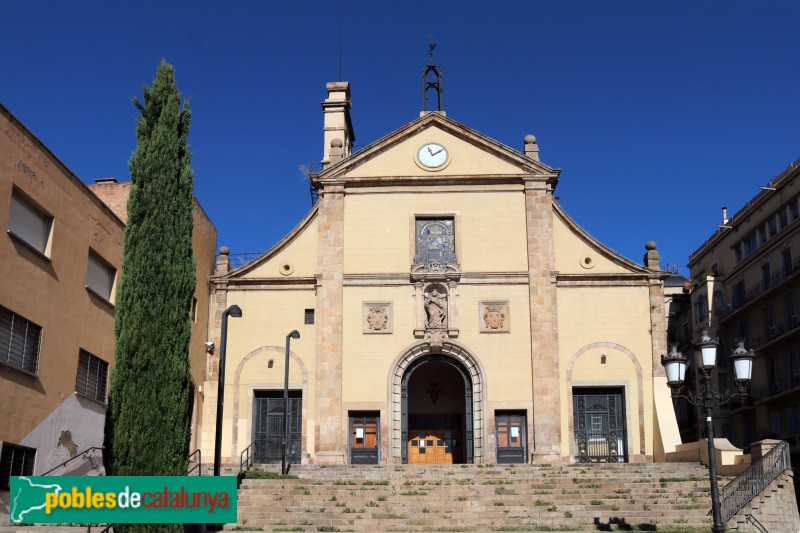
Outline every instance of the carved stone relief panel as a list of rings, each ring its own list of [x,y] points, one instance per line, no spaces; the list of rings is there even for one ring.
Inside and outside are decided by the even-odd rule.
[[[479,302],[479,317],[480,331],[486,333],[510,332],[509,307],[509,303],[506,299],[505,301],[483,301]]]
[[[393,311],[391,302],[365,302],[362,304],[363,324],[363,333],[368,334],[381,334],[392,333],[393,323]]]

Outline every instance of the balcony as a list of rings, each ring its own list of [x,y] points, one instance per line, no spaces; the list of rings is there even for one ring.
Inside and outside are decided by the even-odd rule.
[[[800,271],[800,257],[793,260],[790,268],[782,268],[777,270],[767,279],[745,291],[743,295],[732,298],[732,302],[727,305],[721,310],[717,312],[718,318],[720,322],[724,322],[744,306],[758,299],[769,292],[783,286],[790,280],[796,278]]]
[[[786,377],[782,380],[778,380],[753,390],[753,396],[756,402],[762,402],[791,391],[794,391],[800,387],[800,375],[795,374]]]

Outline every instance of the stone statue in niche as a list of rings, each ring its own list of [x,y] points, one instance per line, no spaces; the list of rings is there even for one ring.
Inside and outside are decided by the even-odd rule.
[[[431,328],[438,329],[447,327],[446,318],[447,320],[447,295],[439,292],[435,287],[431,292],[424,295],[425,307],[427,318],[427,328]]]
[[[388,324],[388,311],[386,306],[370,306],[368,309],[366,321],[369,329],[373,331],[386,331]]]
[[[495,330],[500,330],[504,328],[505,320],[506,316],[505,312],[504,305],[500,304],[492,304],[484,306],[484,310],[483,317],[486,329]]]

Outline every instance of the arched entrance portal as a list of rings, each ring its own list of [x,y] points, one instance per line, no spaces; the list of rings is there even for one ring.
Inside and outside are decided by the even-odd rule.
[[[413,361],[404,372],[401,384],[401,450],[403,463],[472,463],[474,438],[473,403],[473,386],[471,373],[457,360],[445,355],[429,355]]]

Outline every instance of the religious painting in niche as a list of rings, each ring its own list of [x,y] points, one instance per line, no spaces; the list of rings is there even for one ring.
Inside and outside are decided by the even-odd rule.
[[[481,301],[479,304],[479,311],[480,331],[489,333],[496,332],[509,332],[509,301]]]
[[[416,218],[416,249],[414,263],[428,265],[434,262],[444,265],[457,262],[455,252],[454,222],[452,218]]]
[[[363,333],[367,334],[382,333],[392,333],[392,306],[391,302],[365,302],[362,307],[363,311]]]

